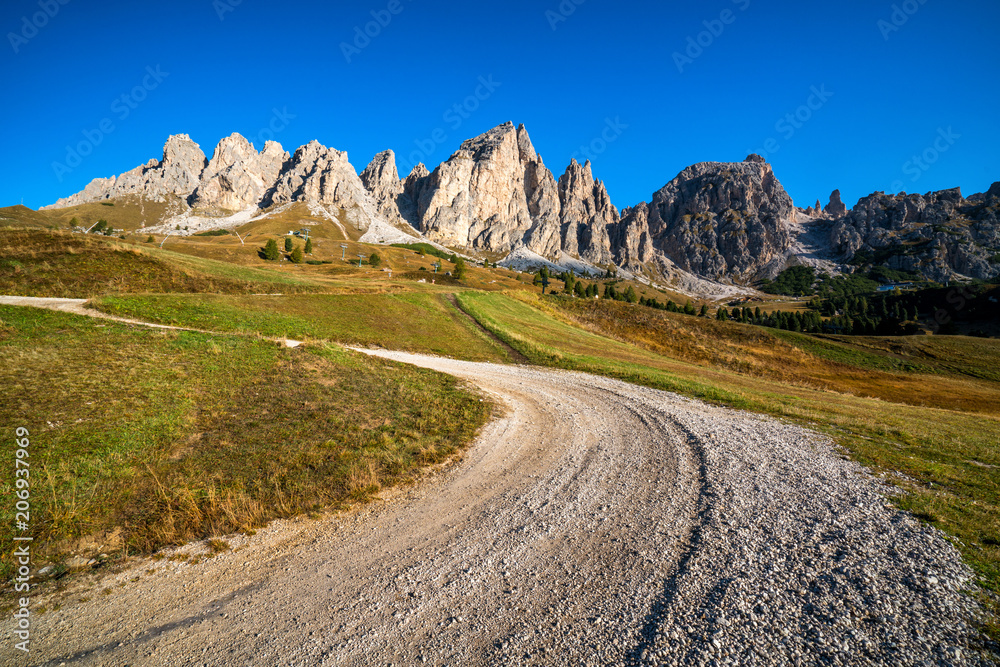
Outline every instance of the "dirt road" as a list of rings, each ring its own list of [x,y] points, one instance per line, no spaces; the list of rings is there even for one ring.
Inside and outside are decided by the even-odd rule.
[[[956,552],[939,534],[886,505],[883,488],[814,433],[766,419],[603,378],[542,369],[471,363],[381,351],[374,354],[441,370],[467,379],[507,405],[507,415],[488,425],[462,461],[414,487],[350,516],[278,523],[255,536],[233,539],[234,549],[195,565],[152,559],[66,597],[60,609],[34,616],[31,654],[14,664],[147,665],[439,665],[740,664],[978,664],[966,620],[974,607],[959,591],[970,577]]]

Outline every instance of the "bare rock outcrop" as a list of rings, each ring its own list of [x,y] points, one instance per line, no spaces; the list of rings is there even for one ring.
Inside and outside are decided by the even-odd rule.
[[[197,186],[207,161],[202,149],[185,134],[171,135],[165,144],[162,160],[152,159],[145,164],[128,171],[116,177],[94,179],[84,190],[69,197],[60,199],[52,205],[42,208],[61,208],[91,202],[128,196],[136,196],[155,201],[163,201],[170,195],[186,197],[191,194]]]
[[[822,210],[829,218],[834,219],[840,218],[847,214],[848,209],[841,199],[841,194],[839,189],[836,189],[831,193],[828,205]],[[819,209],[819,201],[817,201],[817,212]]]
[[[742,163],[707,162],[690,166],[655,194],[649,208],[649,229],[655,246],[680,268],[704,277],[721,280],[747,280],[790,247],[791,239],[787,224],[794,212],[792,200],[773,174],[771,166],[758,155],[751,155]]]
[[[615,262],[615,253],[612,247],[611,235],[619,221],[619,212],[611,202],[603,182],[594,180],[592,166],[589,160],[582,166],[574,159],[559,180],[559,198],[561,206],[560,220],[564,251],[597,265],[611,264]]]
[[[613,230],[612,245],[615,249],[615,261],[617,265],[635,273],[640,273],[652,263],[660,258],[653,244],[649,228],[649,205],[644,202],[634,207],[624,209],[621,214],[621,221]]]
[[[376,155],[365,169],[360,173],[360,179],[371,196],[378,211],[386,221],[397,226],[412,224],[409,220],[405,218],[401,211],[400,198],[404,196],[404,183],[399,178],[395,160],[395,153],[391,150],[386,150]],[[403,205],[402,209],[412,209],[412,202],[409,206]]]
[[[237,132],[219,142],[211,159],[201,176],[200,183],[191,198],[192,205],[203,208],[212,208],[235,211],[258,206],[264,196],[274,185],[289,154],[275,141],[267,141],[262,151],[258,153],[251,143]]]
[[[367,230],[373,220],[380,217],[377,207],[348,158],[347,153],[329,148],[314,140],[300,147],[288,162],[274,185],[263,199],[261,206],[266,207],[300,201],[343,209],[347,212],[349,221],[360,231]]]
[[[543,257],[558,258],[563,252],[596,264],[611,264],[616,260],[610,237],[619,220],[618,210],[612,205],[603,182],[594,180],[589,162],[584,167],[573,161],[558,182],[535,149],[525,128],[506,123],[462,144],[459,150],[428,175],[420,164],[403,184],[400,213],[429,238],[442,244],[496,252],[507,252],[522,246]],[[416,217],[405,216],[404,205],[410,201],[415,203]]]
[[[861,199],[849,213],[833,225],[830,234],[831,245],[844,261],[858,265],[874,264],[918,274],[932,280],[945,281],[960,277],[987,279],[1000,274],[1000,259],[994,249],[1000,246],[1000,188],[995,183],[989,192],[964,199],[959,188],[944,190],[923,195],[902,193],[895,196],[878,192]]]
[[[418,199],[418,210],[422,232],[430,238],[446,245],[468,246],[489,251],[506,251],[517,245],[532,226],[524,187],[525,173],[518,133],[512,123],[506,123],[462,144],[459,150],[430,174]]]

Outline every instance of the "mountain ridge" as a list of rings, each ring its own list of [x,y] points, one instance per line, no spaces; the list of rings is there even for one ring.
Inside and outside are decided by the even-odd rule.
[[[358,230],[392,227],[446,246],[503,258],[520,249],[558,264],[569,258],[600,270],[619,269],[652,279],[676,280],[685,276],[738,285],[773,276],[786,266],[806,261],[797,239],[808,233],[812,242],[810,257],[834,271],[851,272],[860,261],[880,262],[940,281],[959,277],[988,278],[1000,271],[999,185],[965,200],[958,189],[918,195],[873,193],[848,210],[835,189],[826,207],[797,208],[765,159],[752,154],[742,162],[703,162],[687,167],[644,202],[618,210],[589,160],[582,165],[573,159],[558,178],[538,155],[524,126],[508,122],[462,142],[456,151],[432,171],[420,163],[401,179],[392,150],[380,151],[359,174],[345,153],[313,140],[290,153],[271,140],[259,151],[237,132],[219,141],[210,160],[188,134],[170,135],[162,157],[116,176],[95,179],[81,191],[44,208],[58,208],[126,196],[175,201],[181,209],[219,214],[265,210],[295,202],[342,209]]]

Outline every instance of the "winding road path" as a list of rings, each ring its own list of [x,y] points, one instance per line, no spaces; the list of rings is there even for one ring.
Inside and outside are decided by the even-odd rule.
[[[971,577],[955,550],[935,531],[887,505],[884,488],[815,433],[755,415],[708,405],[675,395],[594,376],[538,368],[485,364],[382,351],[368,353],[436,369],[465,379],[505,405],[505,415],[487,425],[459,462],[431,473],[428,479],[351,514],[275,524],[252,537],[234,536],[231,550],[194,565],[168,559],[143,561],[128,570],[75,584],[79,589],[39,603],[51,609],[34,617],[31,653],[14,664],[145,665],[308,665],[901,664],[980,664],[968,620],[976,609],[960,591]]]

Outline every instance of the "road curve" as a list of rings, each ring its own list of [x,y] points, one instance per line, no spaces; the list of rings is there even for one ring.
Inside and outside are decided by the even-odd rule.
[[[195,565],[149,560],[66,597],[61,608],[35,617],[30,657],[14,664],[147,665],[465,665],[764,664],[978,664],[974,633],[965,622],[976,609],[960,592],[971,576],[955,550],[934,530],[887,506],[882,487],[815,433],[763,418],[604,378],[521,366],[501,366],[379,351],[372,354],[440,370],[466,379],[507,406],[504,415],[487,426],[459,463],[436,472],[430,479],[348,516],[278,523],[252,537],[233,538],[234,549]]]

